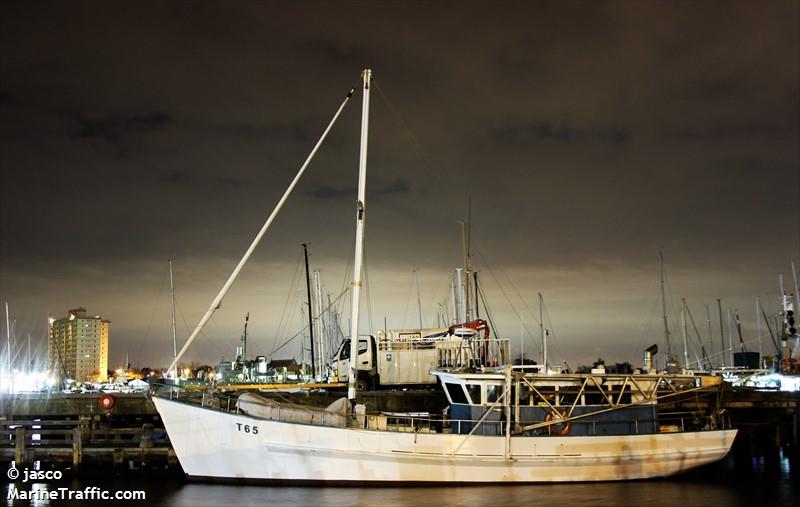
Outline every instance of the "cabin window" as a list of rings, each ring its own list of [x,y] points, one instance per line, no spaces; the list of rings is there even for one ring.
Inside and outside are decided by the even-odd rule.
[[[368,342],[365,340],[359,340],[358,355],[362,354],[368,351]]]
[[[339,359],[342,360],[349,359],[350,357],[350,341],[349,339],[344,341],[340,350]]]
[[[497,400],[500,393],[500,386],[496,385],[487,385],[487,403],[493,403]]]
[[[462,386],[459,384],[445,383],[448,395],[453,403],[467,404],[468,402],[467,398]]]
[[[466,386],[468,394],[471,399],[471,404],[477,405],[482,404],[481,391],[481,386],[478,384],[470,384]]]

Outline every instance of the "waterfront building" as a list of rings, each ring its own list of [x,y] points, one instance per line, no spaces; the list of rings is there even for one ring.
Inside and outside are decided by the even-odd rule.
[[[85,308],[80,307],[68,311],[68,316],[60,319],[50,318],[49,337],[49,369],[52,374],[59,377],[66,377],[80,381],[88,381],[105,382],[108,378],[108,366],[109,320],[102,319],[99,315],[89,316]]]

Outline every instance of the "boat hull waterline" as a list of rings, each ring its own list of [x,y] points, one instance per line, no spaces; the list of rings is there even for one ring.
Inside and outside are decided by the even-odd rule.
[[[729,452],[737,430],[724,430],[617,436],[574,436],[510,437],[510,458],[505,455],[506,437],[433,433],[412,433],[317,426],[266,420],[239,414],[224,412],[178,401],[153,397],[183,471],[191,478],[289,482],[376,483],[515,483],[617,481],[671,476],[723,458]]]

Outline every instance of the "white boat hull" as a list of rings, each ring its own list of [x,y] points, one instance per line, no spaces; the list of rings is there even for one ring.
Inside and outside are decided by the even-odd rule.
[[[425,433],[409,433],[326,427],[270,421],[218,411],[176,401],[153,397],[183,471],[190,477],[212,479],[379,483],[494,483],[604,481],[640,479],[673,475],[723,458],[729,452],[737,430],[617,436],[571,436],[515,437],[510,438],[510,460],[505,455],[506,437]]]

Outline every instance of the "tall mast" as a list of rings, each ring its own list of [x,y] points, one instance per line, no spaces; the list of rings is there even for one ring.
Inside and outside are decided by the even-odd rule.
[[[308,256],[307,243],[302,244],[304,251],[305,265],[307,292],[308,316],[310,340],[311,366],[312,376],[316,377],[315,347],[314,346],[313,315],[312,317],[313,309],[311,295],[310,277]]]
[[[480,319],[479,304],[479,296],[478,273],[476,270],[473,274],[474,283],[475,307],[475,319]]]
[[[734,309],[734,314],[735,320],[739,341],[740,352],[747,352],[747,348],[745,344],[743,339],[741,323],[740,318],[738,313],[738,309]]]
[[[456,268],[456,276],[455,280],[457,285],[458,305],[458,310],[457,323],[467,323],[467,313],[465,303],[465,290],[466,288],[464,284],[463,268]]]
[[[244,328],[242,338],[242,362],[246,361],[247,355],[247,330],[249,319],[249,312],[246,313]]]
[[[542,359],[542,364],[544,368],[544,372],[547,373],[547,349],[543,318],[543,297],[541,293],[538,293],[539,303],[539,315],[540,331],[542,346],[542,350],[543,354]]]
[[[759,362],[763,356],[763,342],[762,329],[760,315],[760,300],[758,296],[756,296],[755,301],[755,309],[756,327],[758,343],[759,351]]]
[[[456,292],[457,278],[451,279],[451,304],[453,312],[452,325],[459,323],[459,314],[456,297]],[[456,276],[456,272],[453,272],[453,275]]]
[[[664,325],[665,340],[667,347],[667,362],[672,358],[672,356],[670,337],[670,333],[667,316],[666,305],[665,289],[663,257],[663,252],[659,250],[660,278],[660,284],[662,304],[662,313]]]
[[[345,106],[355,90],[351,89],[341,104],[323,133],[274,209],[253,240],[243,256],[219,292],[212,301],[208,309],[186,341],[167,371],[173,370],[176,366],[177,362],[193,342],[213,315],[239,274],[279,212],[304,173],[308,165],[327,136]]]
[[[460,302],[463,308],[462,315],[462,322],[466,322],[469,321],[469,310],[468,297],[469,291],[468,287],[469,283],[469,276],[468,265],[469,261],[468,256],[466,225],[465,221],[461,221],[462,242],[463,262],[463,271],[459,277],[459,283],[461,300]]]
[[[177,347],[176,326],[175,297],[175,293],[173,277],[173,264],[171,258],[169,261],[170,287],[171,299],[171,320],[173,340],[173,360],[176,360],[177,356]]]
[[[684,353],[684,365],[685,369],[689,370],[689,359],[688,344],[687,331],[686,308],[686,302],[685,298],[682,298],[682,310],[681,314],[682,332],[683,343]]]
[[[800,288],[798,284],[798,279],[794,261],[791,262],[793,279],[794,283],[795,291],[795,298],[796,304],[794,309],[796,316],[800,309]]]
[[[419,279],[417,270],[414,270],[414,274],[416,286],[417,303],[418,309],[419,325],[419,329],[423,329],[422,314],[421,297],[420,292]]]
[[[323,307],[324,309],[321,287],[321,275],[319,270],[315,270],[314,272],[317,312],[319,323],[319,352],[320,359],[319,368],[319,372],[321,377],[325,375],[326,355],[325,351],[327,338],[327,327],[324,319],[323,318]]]
[[[356,212],[356,231],[354,259],[354,278],[352,284],[351,317],[350,328],[350,367],[348,383],[348,399],[355,400],[358,362],[359,328],[359,310],[361,283],[361,276],[363,265],[364,233],[366,204],[366,183],[369,111],[369,97],[371,77],[371,69],[366,69],[362,72],[363,84],[362,115],[360,149],[358,189]]]
[[[10,376],[11,372],[12,363],[11,342],[10,320],[9,317],[9,308],[7,300],[5,306],[6,313],[7,347],[7,355],[6,359],[7,365],[6,371]]]
[[[713,339],[712,332],[713,334],[712,328],[710,312],[710,305],[705,303],[706,317],[707,317],[706,321],[708,329],[709,337],[709,344],[710,348],[709,352],[712,357],[714,353],[713,348]]]
[[[728,307],[727,318],[728,316],[728,333],[729,349],[728,347],[729,355],[730,365],[735,366],[733,355],[733,325],[734,327],[733,320],[732,311],[731,307]]]
[[[724,334],[723,311],[722,313],[721,299],[718,298],[717,301],[718,305],[718,309],[720,329],[721,349],[720,348],[721,363],[721,367],[725,367],[725,351]]]

